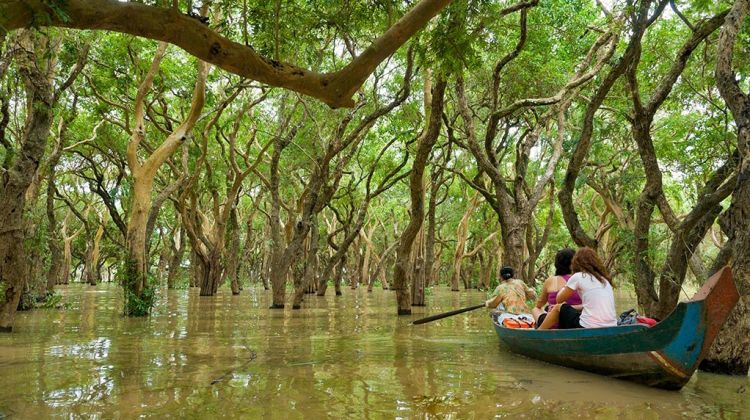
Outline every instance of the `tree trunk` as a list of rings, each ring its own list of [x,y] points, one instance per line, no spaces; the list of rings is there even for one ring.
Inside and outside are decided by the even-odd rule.
[[[425,285],[426,273],[425,260],[420,254],[415,260],[414,265],[412,288],[412,299],[411,306],[425,306]]]
[[[240,259],[237,266],[238,277],[243,275],[246,277],[248,284],[252,280],[254,276],[258,274],[259,270],[255,270],[257,262],[253,257],[254,249],[255,245],[254,238],[253,220],[259,207],[260,196],[256,201],[252,210],[246,221],[246,232]],[[244,289],[242,283],[238,281],[238,285],[240,290]]]
[[[270,164],[270,183],[269,187],[271,196],[271,207],[269,215],[269,222],[271,242],[270,249],[270,270],[269,274],[272,292],[272,303],[269,309],[283,309],[285,305],[285,293],[287,278],[287,268],[292,262],[284,262],[284,250],[290,245],[282,237],[282,227],[280,215],[281,207],[279,164],[283,150],[290,144],[292,137],[286,137],[278,136],[275,142]],[[292,216],[290,215],[290,222],[286,224],[291,228],[291,222]]]
[[[68,285],[70,279],[72,267],[72,242],[75,238],[75,235],[69,237],[65,237],[63,243],[63,265],[62,274],[60,278],[60,284],[64,285]]]
[[[52,120],[53,96],[52,84],[49,78],[39,72],[32,47],[20,53],[17,59],[19,70],[27,89],[27,114],[21,146],[9,171],[0,178],[0,241],[0,289],[3,293],[0,297],[0,332],[11,332],[20,297],[25,285],[26,258],[24,250],[24,222],[25,194],[38,169],[39,163],[43,157]]]
[[[151,195],[153,184],[153,178],[138,176],[134,174],[129,218],[127,227],[126,252],[123,285],[125,292],[125,304],[124,311],[126,316],[148,316],[152,303],[152,292],[148,284],[148,272],[147,268],[148,260],[146,253],[146,232],[148,216],[151,205]]]
[[[24,274],[28,280],[25,285],[19,303],[17,310],[21,311],[33,309],[36,303],[38,296],[32,288],[31,281],[41,278],[41,271],[44,264],[32,263],[42,261],[42,247],[35,246],[28,250],[27,258],[28,262],[26,266],[27,270]],[[26,237],[33,237],[34,233],[33,234],[34,225],[27,220],[27,229]],[[32,198],[26,197],[30,200]]]
[[[665,318],[676,306],[680,289],[685,277],[689,261],[696,247],[702,240],[721,209],[718,204],[731,192],[728,188],[720,188],[729,174],[727,164],[717,170],[700,193],[698,202],[682,220],[678,220],[667,199],[663,189],[662,172],[659,166],[651,135],[652,123],[656,113],[667,97],[683,71],[692,52],[712,33],[721,25],[725,17],[725,12],[701,22],[680,49],[669,70],[663,77],[646,102],[641,100],[642,90],[639,85],[637,69],[640,59],[638,54],[634,59],[634,64],[627,68],[628,88],[633,104],[632,132],[646,177],[646,182],[636,204],[635,235],[633,258],[636,269],[637,290],[639,303],[646,309],[648,315],[658,318]],[[659,295],[654,294],[655,274],[650,261],[649,234],[652,214],[657,207],[674,236],[667,259],[659,277]]]
[[[434,278],[435,252],[436,220],[437,195],[438,189],[432,184],[427,213],[427,227],[424,248],[425,246],[424,279],[424,287],[428,287],[436,282]],[[424,304],[424,300],[423,298],[422,304]]]
[[[167,282],[167,288],[170,290],[175,288],[175,280],[181,269],[181,265],[185,249],[184,228],[180,227],[176,232],[175,236],[170,239],[171,254],[172,254],[168,267]]]
[[[240,232],[236,208],[232,208],[230,212],[228,224],[228,233],[229,237],[227,250],[225,250],[226,258],[226,265],[225,276],[230,280],[232,295],[240,295],[241,286],[239,279],[239,255],[238,253],[240,249]]]
[[[217,292],[219,285],[221,284],[223,272],[221,264],[221,253],[219,249],[214,249],[204,258],[199,255],[198,260],[201,267],[201,280],[199,284],[200,290],[200,296],[214,296]]]
[[[272,245],[268,245],[263,247],[262,253],[263,253],[260,272],[260,275],[264,289],[265,290],[270,290],[270,277],[272,249]]]
[[[100,275],[99,270],[100,245],[104,232],[104,221],[102,220],[99,224],[96,233],[90,242],[86,252],[86,263],[84,268],[86,279],[89,285],[94,286],[99,282]]]
[[[169,259],[170,261],[170,252],[171,248],[167,243],[164,233],[160,233],[162,245],[157,265],[157,284],[162,285],[165,280],[167,276],[168,264]]]
[[[468,224],[471,216],[478,205],[478,194],[475,194],[470,200],[466,209],[458,225],[456,235],[456,245],[454,253],[452,272],[450,281],[451,291],[458,292],[459,290],[459,281],[461,278],[461,273],[462,263],[465,252],[466,242],[468,238]]]
[[[586,246],[597,250],[598,245],[597,241],[585,232],[580,222],[573,199],[576,182],[591,147],[594,128],[595,115],[617,81],[641,52],[641,40],[647,28],[656,21],[663,8],[658,6],[650,20],[648,14],[651,5],[649,1],[642,1],[639,6],[638,14],[626,49],[606,75],[602,76],[602,81],[588,101],[582,120],[580,134],[567,166],[563,184],[558,194],[558,199],[564,221],[572,238],[577,245],[582,247]]]
[[[132,179],[130,214],[127,227],[123,285],[125,290],[125,302],[124,311],[126,316],[147,316],[152,306],[154,295],[153,286],[148,283],[148,221],[152,206],[153,183],[159,169],[183,143],[192,130],[199,117],[205,101],[205,87],[208,70],[208,65],[199,60],[197,64],[198,75],[193,89],[190,110],[184,121],[168,135],[166,139],[141,163],[138,157],[138,149],[146,134],[145,121],[145,109],[146,95],[150,90],[166,50],[166,43],[160,42],[150,67],[137,91],[133,116],[134,127],[127,147],[126,158]]]
[[[199,261],[199,257],[195,249],[191,249],[191,261],[190,263],[191,273],[189,281],[189,287],[199,287],[200,284],[203,277],[203,264]]]
[[[490,286],[490,280],[492,268],[492,259],[485,255],[485,250],[481,250],[477,255],[480,263],[480,274],[479,278],[478,289],[483,290],[489,290]]]
[[[54,287],[60,279],[63,268],[63,254],[59,243],[60,239],[58,234],[55,230],[53,234],[53,229],[56,229],[56,222],[48,229],[48,246],[50,254],[50,265],[47,272],[45,292],[47,295],[54,293]],[[49,217],[47,222],[50,222]]]
[[[347,262],[347,258],[345,254],[339,261],[336,267],[336,270],[334,276],[334,287],[336,296],[341,296],[343,295],[341,287],[342,282],[345,269]]]
[[[54,293],[54,286],[59,280],[62,272],[63,256],[60,244],[61,240],[58,230],[57,224],[57,220],[54,207],[54,200],[56,188],[55,184],[56,180],[56,167],[62,151],[62,145],[58,143],[55,148],[48,162],[47,196],[46,201],[47,229],[47,242],[50,255],[50,265],[47,272],[46,279],[46,286],[44,292],[47,295]],[[62,138],[57,140],[61,142]]]
[[[443,104],[446,81],[442,78],[437,81],[432,91],[432,99],[429,112],[429,122],[427,127],[419,141],[410,176],[410,188],[411,208],[410,221],[401,236],[396,256],[396,262],[394,266],[393,283],[392,288],[396,291],[397,307],[397,315],[411,315],[411,297],[409,291],[409,281],[408,274],[412,268],[408,266],[413,243],[422,225],[424,217],[424,196],[423,192],[424,184],[424,171],[432,149],[440,133]]]
[[[82,281],[92,286],[96,286],[97,282],[95,271],[95,267],[93,267],[93,243],[89,242],[86,247],[84,255],[84,265],[83,272]]]
[[[471,281],[474,269],[474,264],[473,259],[469,259],[467,264],[469,269],[465,270],[462,270],[461,274],[461,278],[464,287],[464,291],[468,291],[471,287]]]
[[[417,236],[412,254],[413,260],[412,265],[413,269],[411,278],[413,279],[411,287],[412,306],[424,306],[424,293],[426,273],[425,271],[424,248],[424,229],[421,229]]]
[[[373,245],[371,241],[375,229],[375,225],[368,230],[361,230],[361,236],[363,240],[365,249],[364,254],[365,254],[360,277],[363,285],[367,283],[368,291],[372,291],[371,287],[372,283],[370,277],[370,269],[373,257]]]
[[[367,288],[367,292],[372,292],[373,290],[374,284],[377,276],[373,273],[372,275],[368,275],[367,280],[368,285]],[[375,254],[374,259],[376,265],[376,269],[379,266],[381,261],[377,255],[376,256]]]
[[[380,260],[377,265],[371,277],[370,283],[370,287],[368,287],[368,291],[372,291],[372,283],[382,274],[381,285],[384,290],[388,290],[389,287],[384,269],[389,259],[390,253],[394,251],[397,247],[399,243],[395,242],[389,246],[384,251],[380,257]]]
[[[305,293],[314,293],[314,285],[316,284],[315,277],[317,270],[318,260],[317,255],[318,251],[319,233],[318,220],[317,215],[313,217],[311,222],[310,237],[306,260],[304,267],[303,277],[297,289],[296,288],[293,303],[293,309],[300,309]]]
[[[504,257],[502,264],[503,265],[512,267],[516,273],[523,273],[524,269],[524,256],[525,232],[528,227],[524,225],[520,222],[519,218],[511,214],[506,214],[505,217],[499,219],[501,227],[503,251]],[[533,279],[523,279],[528,284],[533,284]]]
[[[365,256],[366,252],[363,251],[362,240],[358,239],[355,248],[358,257],[356,263],[356,269],[352,277],[352,282],[351,289],[357,289],[360,284],[364,284],[364,274]]]
[[[720,373],[741,375],[746,376],[750,367],[750,95],[741,91],[732,65],[733,53],[737,35],[750,8],[750,0],[736,0],[721,30],[717,47],[716,78],[720,93],[731,110],[737,129],[738,150],[740,158],[737,180],[732,195],[732,200],[728,213],[729,240],[733,243],[734,250],[732,267],[735,281],[740,294],[740,300],[720,332],[702,366],[708,370]]]

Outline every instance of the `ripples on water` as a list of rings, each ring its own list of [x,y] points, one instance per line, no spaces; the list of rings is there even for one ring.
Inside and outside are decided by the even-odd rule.
[[[54,416],[107,418],[158,417],[226,417],[302,419],[330,417],[361,418],[436,418],[549,417],[652,418],[695,417],[748,418],[750,411],[750,381],[746,378],[731,378],[698,372],[681,392],[663,391],[554,366],[513,355],[500,345],[486,313],[480,310],[419,326],[408,325],[409,320],[481,302],[484,293],[452,293],[439,287],[428,298],[428,308],[416,308],[413,318],[396,318],[392,291],[345,290],[345,297],[306,295],[303,310],[268,311],[270,292],[252,288],[235,297],[223,289],[217,297],[199,297],[197,290],[161,291],[157,307],[148,319],[129,319],[121,316],[121,292],[113,284],[95,287],[73,286],[62,290],[72,308],[65,310],[39,310],[17,314],[16,333],[0,335],[0,417],[41,418]]]

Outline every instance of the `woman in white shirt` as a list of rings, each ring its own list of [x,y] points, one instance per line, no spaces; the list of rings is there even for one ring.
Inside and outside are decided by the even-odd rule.
[[[557,294],[557,304],[552,308],[539,329],[548,329],[556,323],[559,323],[559,329],[580,328],[595,328],[617,326],[617,321],[611,277],[598,256],[593,249],[585,247],[578,250],[572,262],[572,269],[574,273],[563,288]],[[575,290],[581,296],[583,309],[579,312],[566,303]]]

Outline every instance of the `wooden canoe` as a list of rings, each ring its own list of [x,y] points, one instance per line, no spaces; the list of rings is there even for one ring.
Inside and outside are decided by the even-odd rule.
[[[725,267],[707,281],[689,302],[680,302],[670,315],[656,326],[635,325],[600,328],[560,330],[539,330],[509,329],[498,324],[495,315],[493,321],[497,335],[513,352],[529,357],[560,365],[636,382],[660,388],[678,390],[686,384],[707,353],[720,329],[739,298],[730,267]]]

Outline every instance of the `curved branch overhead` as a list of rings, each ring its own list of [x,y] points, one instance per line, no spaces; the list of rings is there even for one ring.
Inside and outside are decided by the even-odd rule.
[[[229,72],[270,85],[284,88],[317,98],[333,108],[354,106],[352,96],[381,62],[392,54],[453,0],[422,0],[397,21],[358,56],[342,69],[331,73],[318,73],[290,64],[263,57],[252,48],[233,41],[221,35],[199,21],[172,8],[155,7],[137,3],[112,0],[68,0],[63,4],[64,14],[53,11],[44,0],[8,0],[0,3],[0,33],[35,26],[45,26],[114,31],[166,42],[177,46],[194,56]]]

